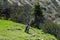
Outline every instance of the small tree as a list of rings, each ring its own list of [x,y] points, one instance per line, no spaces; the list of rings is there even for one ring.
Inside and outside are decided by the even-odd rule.
[[[43,13],[39,4],[38,2],[35,6],[34,11],[33,15],[34,13],[34,22],[31,23],[32,20],[30,20],[30,21],[27,25],[25,29],[25,32],[28,33],[29,33],[29,26],[34,26],[38,28],[39,29],[40,29],[39,26],[40,23],[43,23],[44,20]]]
[[[39,1],[36,5],[35,3],[34,14],[33,12],[34,16],[34,22],[31,23],[31,26],[34,26],[38,28],[39,30],[39,25],[41,22],[42,24],[44,20],[43,13],[39,4]]]

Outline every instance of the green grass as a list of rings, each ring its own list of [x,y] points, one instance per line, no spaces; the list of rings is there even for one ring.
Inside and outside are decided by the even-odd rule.
[[[53,35],[46,33],[45,33],[41,30],[35,29],[37,28],[32,28],[30,27],[29,33],[31,34],[28,34],[24,32],[26,25],[17,23],[10,21],[4,20],[0,20],[0,40],[30,40],[28,39],[32,40],[36,40],[40,39],[43,40],[41,39],[46,40],[57,40]],[[32,34],[35,34],[35,37],[32,36]],[[17,30],[17,29],[21,29],[22,30]],[[11,30],[8,30],[9,29]]]

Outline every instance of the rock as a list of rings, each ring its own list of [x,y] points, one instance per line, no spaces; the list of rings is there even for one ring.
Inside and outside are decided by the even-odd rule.
[[[35,34],[32,34],[33,37],[35,37]]]
[[[54,23],[60,24],[60,18],[56,18],[54,21]]]

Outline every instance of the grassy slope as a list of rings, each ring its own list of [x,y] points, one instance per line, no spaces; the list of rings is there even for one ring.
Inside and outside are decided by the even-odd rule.
[[[35,28],[30,29],[30,33],[32,33],[30,34],[25,33],[24,30],[26,26],[26,25],[15,23],[11,21],[4,20],[0,20],[0,40],[25,40],[29,39],[34,40],[40,39],[49,40],[57,40],[54,36],[46,33],[42,32],[42,30],[39,30]],[[35,35],[35,36],[34,38],[31,34],[36,34]],[[17,29],[21,29],[22,30],[17,30]],[[8,30],[9,29],[11,30]]]

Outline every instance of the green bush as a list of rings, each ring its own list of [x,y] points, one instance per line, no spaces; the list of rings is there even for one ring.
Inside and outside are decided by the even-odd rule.
[[[59,40],[60,40],[60,26],[50,21],[46,21],[42,24],[40,24],[40,26],[43,30],[45,32],[55,35],[58,39]]]

